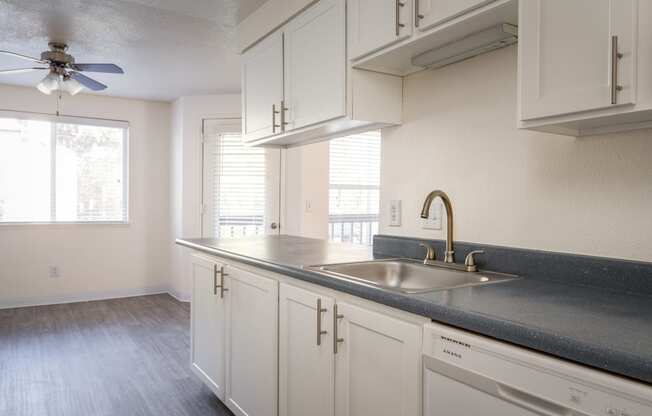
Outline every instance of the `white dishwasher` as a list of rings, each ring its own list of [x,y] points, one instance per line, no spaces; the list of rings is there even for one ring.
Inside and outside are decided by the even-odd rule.
[[[652,416],[652,386],[608,374],[474,334],[433,323],[426,325],[424,333],[423,378],[423,416],[626,416]]]

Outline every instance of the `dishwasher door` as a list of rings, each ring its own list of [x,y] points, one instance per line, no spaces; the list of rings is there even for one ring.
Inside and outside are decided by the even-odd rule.
[[[428,357],[424,357],[424,407],[423,416],[562,416],[579,415],[568,410],[532,396],[511,390],[485,377],[447,366]],[[527,407],[518,404],[518,400],[522,400]]]
[[[434,323],[424,326],[423,351],[423,416],[652,416],[652,386],[636,382],[482,336]]]

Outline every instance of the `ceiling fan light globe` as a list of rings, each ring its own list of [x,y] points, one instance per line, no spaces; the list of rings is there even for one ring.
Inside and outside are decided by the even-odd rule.
[[[37,89],[42,93],[47,95],[51,95],[52,91],[52,90],[47,87],[43,82],[40,83],[36,85]]]
[[[60,89],[68,93],[72,96],[76,95],[78,93],[83,90],[84,87],[78,82],[74,79],[70,78],[65,78],[60,84]]]
[[[59,75],[53,72],[51,72],[37,85],[37,89],[43,93],[49,95],[54,91],[58,89],[59,85]]]

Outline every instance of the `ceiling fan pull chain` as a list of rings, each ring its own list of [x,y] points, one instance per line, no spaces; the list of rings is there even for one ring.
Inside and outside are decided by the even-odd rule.
[[[60,89],[57,98],[57,105],[56,116],[59,117],[60,115],[60,103],[62,98],[62,94]]]

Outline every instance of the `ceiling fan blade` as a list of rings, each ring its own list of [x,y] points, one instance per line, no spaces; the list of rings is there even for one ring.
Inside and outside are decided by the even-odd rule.
[[[21,54],[13,52],[2,50],[0,50],[0,54],[4,54],[12,56],[31,61],[43,64],[47,63],[47,61]]]
[[[74,79],[87,88],[94,91],[99,91],[103,90],[107,88],[107,86],[84,75],[80,73],[76,72],[70,72],[70,77]]]
[[[71,66],[78,71],[95,72],[106,73],[123,74],[124,72],[120,67],[114,64],[88,63],[76,63]]]
[[[37,70],[47,70],[50,68],[38,68],[35,67],[31,68],[24,68],[16,69],[0,70],[0,74],[7,74],[20,73],[29,72]]]

